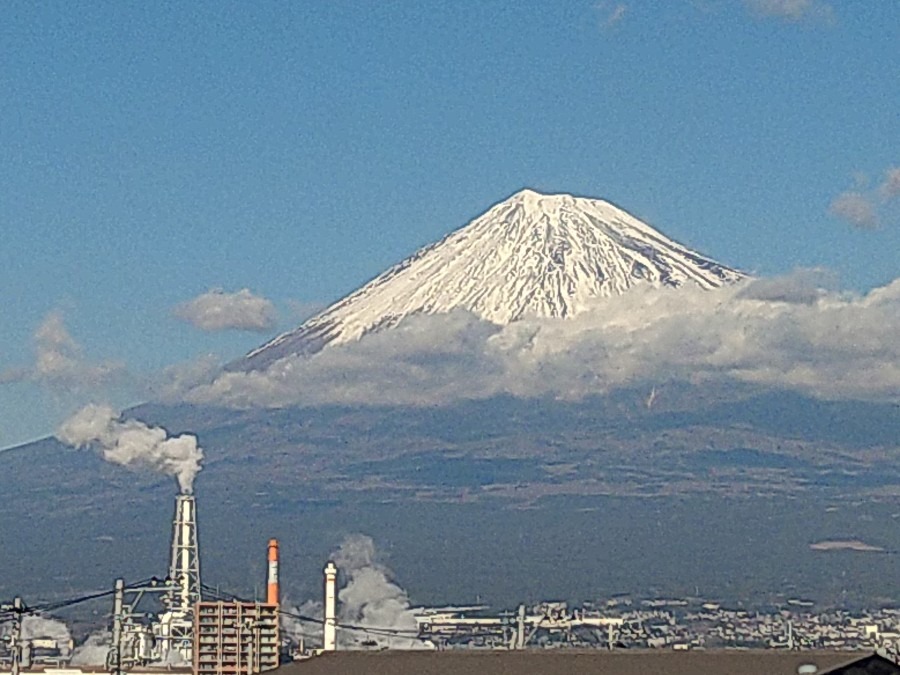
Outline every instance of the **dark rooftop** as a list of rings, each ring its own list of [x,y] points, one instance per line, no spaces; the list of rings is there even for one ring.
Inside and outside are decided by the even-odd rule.
[[[426,651],[336,652],[285,665],[278,670],[278,675],[555,675],[576,675],[580,673],[603,675],[701,675],[707,673],[721,675],[796,675],[799,665],[810,664],[816,665],[820,674],[841,665],[845,665],[868,656],[844,652],[798,652],[767,650],[740,651],[736,650],[675,652],[669,651],[613,651],[536,650],[523,652],[459,650],[438,652]],[[846,670],[839,673],[894,673],[899,671]]]
[[[877,654],[874,654],[869,656],[854,660],[852,663],[842,665],[827,671],[827,672],[820,675],[896,675],[900,674],[900,667],[891,661]]]

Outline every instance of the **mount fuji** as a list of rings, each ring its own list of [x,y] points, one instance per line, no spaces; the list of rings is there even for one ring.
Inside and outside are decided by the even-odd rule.
[[[830,561],[808,547],[813,541],[858,539],[888,550],[900,550],[900,534],[892,517],[900,487],[900,418],[894,401],[828,400],[752,380],[717,378],[663,359],[659,377],[623,379],[620,386],[578,389],[625,364],[621,330],[606,342],[592,340],[608,326],[604,303],[637,315],[654,288],[682,288],[666,295],[676,319],[664,322],[677,356],[695,335],[717,360],[730,334],[752,346],[749,359],[732,361],[745,371],[763,350],[788,340],[831,358],[824,332],[837,331],[856,342],[862,329],[852,322],[872,299],[856,301],[851,314],[816,314],[817,303],[787,301],[763,288],[778,306],[761,321],[735,315],[742,330],[732,333],[695,317],[683,333],[680,318],[704,292],[746,277],[681,245],[607,201],[523,191],[498,204],[466,226],[395,266],[324,312],[233,364],[216,392],[249,391],[252,398],[201,398],[147,403],[126,411],[127,418],[198,437],[206,453],[197,486],[203,514],[204,574],[240,594],[254,592],[246,571],[271,536],[284,542],[285,584],[297,598],[318,597],[321,565],[344,534],[360,531],[389,546],[392,566],[423,604],[471,603],[473,590],[498,607],[516,606],[526,596],[593,599],[624,592],[676,595],[702,582],[709,597],[746,602],[755,587],[766,602],[784,589],[829,603],[884,598],[893,558],[867,555]],[[0,502],[0,541],[16,544],[0,547],[0,598],[21,594],[50,600],[96,589],[116,576],[145,578],[150,562],[166,549],[173,481],[146,471],[134,471],[49,439],[3,451],[0,492],[24,497]],[[592,342],[499,362],[501,376],[520,364],[538,365],[525,375],[563,383],[557,388],[487,388],[488,395],[455,397],[453,388],[438,404],[394,400],[380,393],[409,372],[420,375],[431,364],[453,384],[493,361],[420,351],[383,333],[354,347],[353,341],[417,314],[439,314],[461,308],[500,327],[516,320],[551,328],[546,345],[571,326],[591,334]],[[295,391],[331,386],[344,394],[358,379],[373,384],[359,399],[293,397]],[[866,336],[863,357],[888,351],[892,306],[884,305],[885,332]],[[822,583],[832,561],[854,578],[853,596],[842,582]],[[642,325],[624,341],[667,349]],[[812,316],[809,335],[784,328],[795,317]],[[321,350],[316,358],[278,362],[279,358]],[[764,361],[792,372],[791,350],[784,360]],[[391,348],[406,346],[408,361],[392,358]],[[424,342],[454,322],[438,320]],[[408,387],[416,393],[430,380],[412,378]],[[800,378],[815,361],[799,359]],[[771,555],[759,555],[761,542],[770,542]],[[530,323],[531,316],[560,318]]]
[[[542,194],[528,189],[518,192],[435,244],[425,247],[291,331],[278,336],[232,365],[232,369],[259,370],[286,356],[315,353],[326,346],[357,340],[367,333],[389,327],[414,314],[440,314],[462,308],[491,323],[503,326],[526,316],[568,318],[578,313],[589,300],[621,294],[636,286],[677,287],[692,283],[708,290],[746,278],[744,274],[716,262],[672,240],[639,219],[607,201],[564,194]]]

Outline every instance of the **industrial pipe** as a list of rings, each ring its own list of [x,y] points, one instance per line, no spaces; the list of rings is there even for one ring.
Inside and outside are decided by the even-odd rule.
[[[268,546],[267,599],[267,604],[278,605],[280,601],[279,594],[279,545],[277,539],[269,539]]]

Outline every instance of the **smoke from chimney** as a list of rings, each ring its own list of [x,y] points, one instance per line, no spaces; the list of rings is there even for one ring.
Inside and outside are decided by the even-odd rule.
[[[349,631],[339,631],[339,643],[342,648],[351,649],[367,648],[363,641],[376,648],[415,649],[432,648],[428,644],[411,636],[417,632],[417,622],[406,591],[393,581],[391,571],[379,561],[372,538],[357,534],[346,537],[339,548],[332,556],[347,585],[339,591],[339,623],[397,630],[405,634],[392,637]]]
[[[73,653],[69,666],[102,666],[106,664],[107,658],[111,645],[111,637],[108,631],[101,631],[89,635],[85,642],[76,648]]]
[[[196,436],[189,434],[169,436],[166,430],[160,427],[152,427],[136,420],[120,420],[119,414],[109,406],[91,404],[84,407],[63,423],[56,432],[56,439],[68,445],[80,448],[91,446],[100,450],[105,460],[124,466],[145,466],[175,477],[183,493],[192,494],[194,480],[201,467],[203,452],[198,445]]]
[[[346,537],[338,549],[331,554],[340,576],[346,584],[337,594],[337,646],[342,650],[377,649],[385,648],[400,649],[434,649],[432,643],[412,637],[417,632],[416,611],[410,605],[407,593],[394,581],[392,572],[379,561],[373,540],[363,534],[354,534]],[[308,601],[298,607],[282,597],[282,605],[291,614],[309,617],[309,621],[282,614],[280,623],[283,633],[298,642],[303,641],[307,644],[322,645],[323,639],[324,604],[320,594],[317,599]],[[371,634],[345,626],[368,627],[381,630]],[[384,629],[399,631],[395,636],[385,635]]]

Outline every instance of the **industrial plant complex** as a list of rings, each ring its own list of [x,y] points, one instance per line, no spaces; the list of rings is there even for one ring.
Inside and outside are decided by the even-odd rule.
[[[96,594],[49,606],[29,607],[20,597],[0,606],[0,673],[5,669],[15,675],[28,671],[65,667],[69,673],[75,663],[85,672],[104,671],[115,672],[153,670],[158,668],[191,669],[195,672],[219,675],[261,672],[278,668],[283,652],[289,656],[290,643],[282,644],[279,628],[278,542],[272,538],[268,545],[267,588],[266,602],[250,602],[235,598],[224,599],[214,590],[202,584],[196,497],[186,492],[176,496],[168,574],[129,584],[116,578],[112,592]],[[82,659],[71,640],[37,635],[29,627],[29,617],[47,615],[51,609],[59,609],[106,596],[111,599],[112,610],[107,639]],[[335,648],[334,606],[336,571],[331,564],[330,589],[331,639],[330,650]]]
[[[665,662],[674,665],[698,664],[730,649],[736,654],[783,654],[769,659],[779,673],[788,661],[818,668],[848,662],[848,651],[880,654],[871,664],[883,670],[831,671],[822,672],[891,672],[899,638],[900,610],[885,609],[866,613],[835,612],[815,615],[803,600],[792,600],[783,608],[767,611],[734,610],[704,600],[619,597],[573,609],[563,602],[547,602],[494,614],[485,606],[412,609],[415,627],[383,626],[339,620],[338,568],[332,560],[323,565],[321,612],[309,617],[281,604],[279,588],[279,541],[268,540],[265,602],[244,600],[202,583],[196,496],[186,490],[176,496],[167,576],[129,583],[117,578],[111,590],[57,603],[31,606],[18,597],[0,605],[0,675],[52,671],[61,674],[179,671],[205,675],[251,675],[291,665],[291,673],[344,672],[420,672],[422,656],[416,657],[407,650],[449,655],[439,663],[460,668],[433,672],[490,672],[501,661],[471,657],[459,660],[459,654],[554,654],[556,661],[519,662],[516,672],[563,672],[564,653],[594,659],[602,657],[596,672],[646,672],[628,669],[642,655],[646,666],[652,654],[707,654]],[[79,647],[56,629],[52,613],[86,601],[109,601],[112,611],[106,628]],[[409,657],[349,656],[364,650],[405,654]],[[768,672],[733,665],[728,672]],[[347,651],[341,659],[327,655]],[[541,662],[545,670],[528,670]]]

